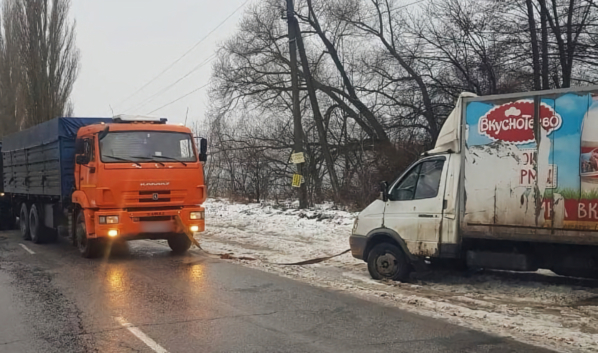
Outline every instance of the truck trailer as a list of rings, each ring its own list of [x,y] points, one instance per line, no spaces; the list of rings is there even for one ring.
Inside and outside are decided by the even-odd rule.
[[[166,239],[173,252],[182,253],[189,249],[192,240],[184,233],[203,231],[205,227],[203,203],[206,197],[202,162],[206,161],[206,141],[201,139],[201,151],[197,150],[194,137],[188,127],[166,124],[166,119],[118,116],[114,118],[57,118],[4,137],[1,144],[2,162],[1,166],[2,184],[0,205],[3,224],[10,226],[14,223],[19,227],[23,239],[39,243],[56,240],[61,228],[85,258],[100,256],[109,243],[120,240],[151,239]]]
[[[479,97],[469,93],[460,95],[453,111],[444,123],[434,148],[426,153],[392,183],[382,183],[381,199],[373,202],[357,216],[350,239],[352,255],[367,262],[369,272],[374,279],[405,280],[413,269],[428,263],[453,263],[461,266],[518,271],[534,271],[540,268],[547,269],[561,275],[598,278],[598,86],[587,87]]]

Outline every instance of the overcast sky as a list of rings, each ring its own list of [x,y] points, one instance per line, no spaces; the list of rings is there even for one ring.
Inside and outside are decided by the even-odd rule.
[[[76,19],[77,43],[81,52],[81,68],[72,96],[75,107],[75,116],[85,117],[96,116],[112,116],[110,104],[115,114],[124,113],[145,115],[155,109],[209,82],[212,62],[202,67],[166,92],[157,96],[141,106],[142,102],[168,86],[214,54],[219,44],[234,33],[245,9],[255,0],[251,0],[222,26],[170,70],[133,97],[125,99],[157,75],[192,47],[247,0],[72,0],[71,15]],[[169,118],[169,122],[182,123],[185,118],[185,111],[189,108],[189,122],[203,118],[207,101],[207,89],[203,89],[151,115]]]

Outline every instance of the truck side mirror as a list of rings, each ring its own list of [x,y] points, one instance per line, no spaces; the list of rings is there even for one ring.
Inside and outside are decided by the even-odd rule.
[[[76,156],[75,160],[76,164],[84,165],[88,164],[91,160],[92,156],[92,140],[88,139],[81,139],[76,141],[75,147],[76,151]]]
[[[388,201],[388,183],[385,181],[384,181],[380,183],[380,190],[382,198],[382,199],[384,202]]]
[[[76,156],[76,163],[80,165],[85,165],[89,163],[90,162],[90,158],[88,155],[82,154]]]
[[[206,162],[207,160],[207,139],[203,138],[201,138],[200,141],[200,148],[199,161],[202,162]]]

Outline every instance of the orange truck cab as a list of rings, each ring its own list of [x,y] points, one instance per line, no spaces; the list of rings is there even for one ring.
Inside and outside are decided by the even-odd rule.
[[[76,131],[74,143],[58,142],[59,156],[72,154],[73,164],[59,165],[62,169],[72,168],[66,176],[63,170],[60,177],[62,189],[70,184],[63,181],[72,175],[71,190],[53,192],[59,196],[44,195],[43,187],[34,194],[30,188],[26,193],[12,193],[14,214],[18,216],[24,238],[41,241],[48,240],[52,229],[64,224],[72,240],[84,257],[94,257],[100,255],[108,244],[116,240],[165,239],[174,252],[186,252],[192,243],[186,233],[203,232],[205,227],[204,210],[200,205],[206,200],[206,189],[202,164],[206,159],[206,140],[201,138],[201,149],[197,149],[190,129],[183,126],[166,124],[166,119],[155,120],[151,118],[119,116],[111,120],[90,124],[83,123]],[[4,179],[10,178],[6,169],[6,155],[13,153],[2,151],[4,158]],[[16,170],[18,162],[13,162],[9,155],[9,164]],[[71,145],[71,153],[67,152],[68,148],[62,145]],[[47,172],[46,185],[51,177]],[[27,168],[34,169],[30,162]]]

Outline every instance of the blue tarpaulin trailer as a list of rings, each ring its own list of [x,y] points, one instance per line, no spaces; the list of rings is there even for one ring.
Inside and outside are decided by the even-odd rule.
[[[19,132],[4,137],[1,145],[2,159],[2,172],[4,193],[41,196],[59,199],[63,202],[70,199],[74,183],[75,149],[75,141],[78,130],[84,126],[101,123],[112,123],[112,118],[75,118],[59,117]]]

